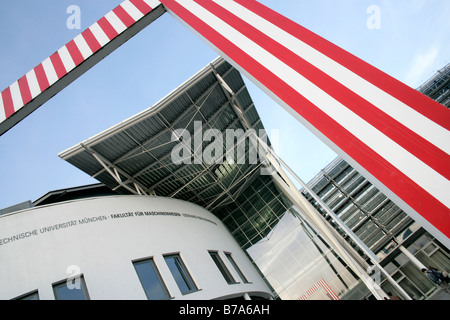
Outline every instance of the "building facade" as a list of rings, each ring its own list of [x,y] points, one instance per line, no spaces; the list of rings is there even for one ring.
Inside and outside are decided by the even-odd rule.
[[[0,299],[34,299],[49,300],[58,299],[132,300],[191,299],[196,300],[250,298],[271,299],[271,291],[244,252],[219,219],[201,207],[181,200],[150,196],[103,196],[44,205],[0,216],[0,266],[2,270],[0,277]]]
[[[0,265],[2,269],[0,299],[211,299],[259,298],[268,299],[372,299],[366,283],[361,282],[368,256],[359,250],[360,267],[354,265],[340,244],[330,242],[330,229],[358,250],[358,243],[347,235],[307,191],[294,193],[282,173],[270,170],[267,154],[258,152],[258,161],[251,161],[255,145],[261,140],[270,146],[264,127],[239,72],[222,59],[216,59],[152,107],[60,153],[61,158],[101,182],[96,185],[52,191],[33,202],[28,202],[0,211]],[[368,181],[341,159],[336,159],[309,183],[310,187],[371,252],[376,254],[382,266],[412,299],[426,299],[437,290],[420,271],[421,265],[432,266],[450,271],[449,252]],[[400,295],[393,283],[380,276],[382,290]],[[328,227],[321,228],[305,215],[307,211],[325,220]],[[233,138],[232,143],[222,137],[223,132],[244,133]],[[196,150],[214,151],[215,158],[211,160]],[[188,151],[174,161],[174,150],[184,150]],[[205,132],[214,133],[216,139],[205,138]]]
[[[450,108],[450,64],[448,64],[441,69],[433,76],[418,88],[417,90],[435,100],[443,105],[448,108]]]
[[[412,299],[426,299],[435,293],[438,288],[429,281],[420,270],[423,267],[434,267],[446,272],[450,272],[450,250],[427,232],[384,194],[345,161],[340,158],[336,158],[315,177],[308,184],[311,189],[337,216],[357,237],[366,246],[379,258],[380,263],[393,278],[408,294]],[[449,108],[450,104],[450,65],[446,65],[422,85],[417,90]],[[306,190],[303,194],[327,220],[331,226],[339,232],[353,247],[358,248],[358,244],[328,215],[324,209]],[[360,286],[347,294],[347,298],[367,298],[371,295],[364,286]],[[396,288],[384,279],[382,285],[386,292],[395,292],[399,295]],[[364,257],[364,252],[358,252]]]
[[[365,178],[341,158],[337,158],[325,168],[308,184],[311,188],[325,203],[379,259],[380,263],[393,278],[408,294],[411,298],[416,300],[425,299],[434,294],[439,288],[432,283],[419,269],[431,266],[444,271],[450,271],[450,257],[449,250],[427,232]],[[355,243],[326,212],[311,195],[304,191],[304,195],[342,236],[354,247],[358,248],[358,243]],[[371,298],[371,294],[364,285],[359,285],[346,294],[348,299],[358,299]],[[395,287],[381,276],[381,287],[386,292],[394,292],[400,296]],[[364,252],[359,252],[364,257]]]

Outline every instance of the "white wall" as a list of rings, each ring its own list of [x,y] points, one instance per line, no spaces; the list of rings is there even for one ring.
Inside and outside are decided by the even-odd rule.
[[[113,196],[75,201],[29,209],[0,217],[0,299],[11,299],[31,291],[38,289],[40,299],[54,299],[52,284],[72,276],[67,270],[72,264],[79,267],[84,277],[91,299],[147,299],[131,261],[152,256],[172,297],[179,299],[211,299],[242,294],[246,292],[254,292],[261,296],[269,297],[270,291],[238,244],[219,220],[212,214],[197,205],[175,199],[141,196]],[[162,256],[170,253],[179,253],[200,291],[182,296]],[[239,284],[228,285],[222,276],[209,255],[208,250],[217,250]],[[226,258],[223,252],[230,252],[250,283],[243,283]],[[136,212],[171,212],[194,215],[208,220],[202,220],[194,217],[178,216],[146,215],[138,216]],[[103,216],[107,219],[81,224],[81,219]],[[132,216],[113,219],[112,215],[131,212]],[[35,232],[17,240],[10,238],[26,232]],[[59,225],[59,229],[47,231],[43,228]]]

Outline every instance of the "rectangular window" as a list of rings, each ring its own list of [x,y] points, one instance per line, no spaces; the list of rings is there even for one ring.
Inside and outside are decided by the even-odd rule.
[[[67,279],[53,285],[53,289],[56,300],[90,300],[86,285],[84,279],[85,278],[81,275],[71,279]]]
[[[39,296],[38,291],[35,291],[24,295],[22,295],[12,300],[39,300]]]
[[[227,282],[229,284],[235,284],[236,282],[229,271],[221,258],[217,252],[210,251],[209,253],[211,257]]]
[[[195,284],[186,267],[178,254],[173,255],[169,255],[164,257],[167,264],[180,290],[182,294],[190,293],[198,290]]]
[[[244,283],[249,283],[249,282],[236,263],[231,254],[232,253],[225,253],[225,255],[233,266],[235,270],[238,274]]]
[[[133,264],[138,275],[139,279],[148,299],[151,300],[165,300],[170,299],[169,293],[166,287],[163,282],[159,272],[152,258],[147,260],[139,261],[133,263]]]

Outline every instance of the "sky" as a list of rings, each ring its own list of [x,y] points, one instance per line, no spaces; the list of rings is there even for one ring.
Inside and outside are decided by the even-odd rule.
[[[0,137],[0,209],[28,200],[34,201],[49,191],[98,182],[58,157],[58,153],[92,136],[153,105],[218,56],[217,53],[167,13],[158,19],[87,72],[6,133]],[[260,2],[284,15],[410,86],[416,88],[450,62],[450,1],[443,0],[260,0]],[[0,91],[9,86],[123,1],[121,0],[0,0]],[[260,116],[268,132],[279,130],[279,155],[305,182],[309,181],[337,155],[270,98],[248,80],[244,79]],[[74,4],[80,8],[81,29],[70,29],[66,24],[72,13],[66,10]]]

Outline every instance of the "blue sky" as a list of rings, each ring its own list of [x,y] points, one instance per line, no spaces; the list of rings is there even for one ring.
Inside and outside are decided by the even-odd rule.
[[[165,14],[5,134],[0,137],[0,209],[27,200],[34,200],[52,190],[97,182],[58,157],[58,153],[151,106],[215,58],[218,54],[169,15]],[[259,1],[340,46],[410,86],[417,87],[450,61],[450,19],[450,3],[446,0],[261,0]],[[119,4],[123,0],[0,0],[0,91],[14,82]],[[251,95],[266,128],[280,130],[280,155],[301,178],[308,181],[337,155],[333,152],[254,85],[246,80]],[[81,30],[69,30],[65,24],[69,16],[66,11],[71,4],[81,8]],[[380,29],[369,29],[366,22],[374,14],[366,10],[374,5],[380,11]]]

